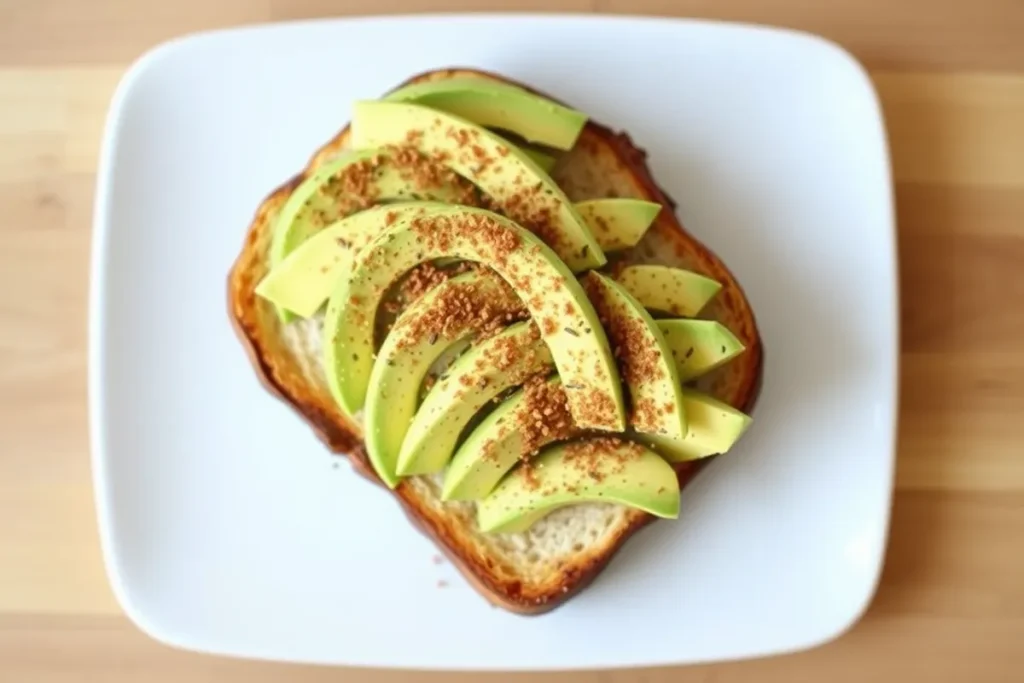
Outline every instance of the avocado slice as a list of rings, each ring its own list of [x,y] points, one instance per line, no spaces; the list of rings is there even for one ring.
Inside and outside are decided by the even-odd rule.
[[[541,151],[532,148],[520,147],[521,152],[528,157],[546,174],[550,174],[557,162],[556,158]],[[511,146],[513,143],[507,143]]]
[[[356,254],[374,239],[388,223],[408,217],[435,204],[412,201],[376,206],[354,214],[335,222],[309,237],[268,272],[255,289],[256,293],[279,307],[303,318],[313,315],[328,298],[339,274],[350,271]]]
[[[499,334],[475,344],[455,361],[428,393],[410,425],[399,455],[397,471],[400,476],[430,474],[440,471],[450,459],[462,430],[479,410],[505,390],[520,385],[533,375],[553,369],[551,354],[531,320],[511,326]]]
[[[524,387],[503,401],[482,420],[458,448],[446,471],[441,494],[442,500],[478,500],[490,493],[505,474],[521,460],[529,459],[541,448],[555,441],[570,437],[577,432],[567,409],[567,398],[558,375],[549,378],[535,377],[528,380]]]
[[[361,101],[355,103],[351,127],[351,143],[357,149],[393,145],[410,147],[446,166],[475,184],[512,219],[529,228],[545,241],[574,272],[603,266],[607,259],[586,223],[558,185],[527,156],[499,136],[465,119],[420,105],[385,101]]]
[[[729,451],[750,426],[752,418],[729,405],[700,392],[684,390],[684,403],[688,418],[689,428],[685,438],[677,439],[660,435],[640,434],[636,437],[654,448],[671,462],[678,462],[696,459]]]
[[[472,187],[453,173],[425,173],[414,169],[426,160],[394,156],[389,150],[366,149],[348,151],[320,166],[291,192],[276,219],[269,252],[269,262],[272,269],[312,235],[339,219],[381,202],[420,199],[457,203],[475,203]],[[295,317],[284,308],[277,311],[283,322],[290,322]]]
[[[592,306],[577,279],[551,249],[529,231],[502,216],[483,209],[439,204],[430,213],[392,224],[358,255],[350,275],[339,279],[328,304],[323,332],[325,366],[329,387],[340,408],[351,416],[363,406],[373,363],[373,323],[385,289],[407,271],[428,260],[450,256],[484,263],[510,284],[539,327],[565,385],[572,388],[568,399],[575,422],[582,427],[615,431],[625,430],[625,415],[620,381],[605,333]]]
[[[488,79],[465,77],[413,84],[397,89],[386,96],[383,100],[419,104],[459,116],[482,126],[497,128],[515,133],[527,141],[563,150],[571,150],[587,121],[587,115],[522,88]]]
[[[663,518],[677,518],[679,513],[680,493],[677,476],[670,464],[657,454],[638,444],[611,437],[599,437],[552,447],[526,466],[517,467],[486,497],[477,503],[477,521],[483,532],[521,532],[557,507],[583,502],[603,502],[623,504]]]
[[[726,327],[717,321],[693,319],[660,319],[657,323],[668,344],[675,362],[680,381],[687,382],[719,367],[746,350],[744,344]]]
[[[403,441],[416,413],[420,388],[432,365],[454,345],[480,331],[503,323],[522,309],[520,302],[502,280],[489,271],[475,271],[449,279],[436,286],[414,302],[397,318],[377,355],[370,378],[366,402],[364,430],[368,457],[379,477],[391,489],[397,484],[396,467]]]
[[[683,269],[657,265],[635,265],[624,268],[616,278],[645,308],[678,316],[691,317],[697,315],[703,308],[721,289],[720,283],[702,275]]]
[[[376,206],[351,215],[329,225],[307,239],[270,270],[256,288],[256,293],[282,309],[304,318],[314,315],[328,298],[339,273],[349,272],[356,254],[370,242],[388,222],[394,222],[407,214],[435,204],[430,202],[406,201]],[[638,240],[646,228],[642,226],[642,208],[632,213],[634,217],[604,224],[604,229],[596,234],[601,247],[620,248],[634,237]],[[597,215],[628,212],[614,207],[617,203],[635,201],[611,199],[581,203],[593,206],[597,204],[611,208],[597,209]]]
[[[376,177],[380,151],[372,149],[349,151],[317,168],[291,192],[277,217],[269,251],[270,264],[275,265],[308,237],[334,220],[362,208],[363,198],[357,195],[347,197],[341,186],[350,185],[344,182],[346,178],[354,179],[355,175]]]
[[[586,115],[554,103],[556,111],[550,111],[540,103],[526,103],[524,97],[538,99],[535,95],[521,88],[483,78],[464,77],[437,82],[415,83],[395,90],[381,99],[385,101],[414,103],[459,116],[481,126],[509,131],[518,134],[527,141],[561,149],[570,149],[586,121]],[[517,147],[549,175],[556,162],[555,157],[534,148],[518,146],[506,139],[507,144]],[[566,147],[550,144],[523,133],[526,129],[534,130],[546,138],[572,136],[572,142]],[[563,128],[552,133],[553,125],[566,124],[565,114],[574,119],[582,116],[582,122],[568,121],[573,126],[579,125],[575,131]],[[523,118],[539,115],[527,121]],[[553,121],[553,117],[559,117],[562,121]]]
[[[640,241],[655,219],[662,208],[660,203],[628,198],[606,198],[578,202],[575,206],[585,220],[604,251],[609,252],[626,249],[634,246]]]
[[[409,163],[403,158],[401,162],[388,151],[371,148],[347,152],[319,167],[292,191],[278,215],[269,253],[270,263],[275,266],[311,235],[338,219],[380,202],[422,199],[453,203],[464,203],[469,191],[456,177],[440,178],[428,173],[420,176],[411,173]]]
[[[631,426],[639,432],[654,433],[683,438],[687,430],[680,382],[668,343],[658,326],[641,304],[621,284],[593,270],[584,277],[584,286],[606,328],[620,364],[621,374],[629,390],[631,401]]]

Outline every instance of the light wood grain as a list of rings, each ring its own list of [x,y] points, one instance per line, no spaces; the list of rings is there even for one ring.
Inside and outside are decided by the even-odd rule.
[[[809,3],[798,0],[706,2],[568,0],[552,6],[533,0],[492,2],[401,0],[338,3],[317,0],[148,3],[108,0],[80,4],[66,0],[35,3],[0,2],[0,589],[0,681],[328,681],[470,681],[479,677],[337,670],[228,660],[171,650],[144,637],[121,615],[104,577],[95,528],[87,446],[85,329],[93,179],[101,126],[112,89],[128,63],[155,43],[183,32],[252,22],[351,13],[493,8],[628,11],[762,21],[820,32],[843,43],[870,67],[885,110],[897,184],[902,312],[902,389],[897,484],[889,552],[878,594],[865,618],[840,640],[813,651],[758,661],[676,669],[543,675],[530,680],[570,683],[842,681],[1021,681],[1024,673],[1024,276],[1024,4],[1016,0],[979,0],[940,5],[924,0]],[[483,680],[527,680],[525,676],[493,675]]]
[[[634,13],[720,19],[773,24],[815,32],[846,45],[871,67],[902,70],[965,69],[980,71],[1024,69],[1024,4],[1016,0],[956,0],[937,9],[933,0],[834,0],[830,2],[808,2],[804,0],[571,0],[370,0],[241,0],[158,2],[115,0],[22,2],[7,0],[0,5],[0,62],[15,65],[105,64],[127,62],[158,41],[189,31],[266,21],[380,13],[471,11],[481,10]]]

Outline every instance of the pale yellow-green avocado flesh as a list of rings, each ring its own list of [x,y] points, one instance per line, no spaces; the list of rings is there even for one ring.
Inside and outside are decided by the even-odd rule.
[[[517,392],[489,414],[469,435],[453,457],[446,473],[442,493],[443,500],[480,500],[488,496],[498,483],[522,459],[522,431],[517,428],[519,414],[526,406],[522,392]],[[682,439],[650,434],[635,434],[636,439],[645,443],[671,462],[680,462],[728,452],[748,429],[752,421],[750,417],[726,404],[697,391],[686,389],[682,395],[688,422],[688,432]],[[548,380],[552,384],[559,384],[558,377]],[[542,439],[538,446],[546,445]]]
[[[395,162],[389,150],[369,148],[357,150],[348,150],[318,167],[291,192],[276,218],[269,254],[270,267],[276,266],[311,236],[338,220],[372,204],[421,199],[460,204],[466,190],[426,175],[420,177]],[[521,151],[547,172],[553,167],[555,160],[542,152]],[[354,188],[360,188],[365,194],[361,196]],[[345,183],[346,175],[350,176],[350,182]]]
[[[491,400],[507,389],[518,386],[533,375],[553,369],[551,354],[533,323],[528,321],[513,325],[495,336],[477,343],[456,360],[446,372],[446,377],[433,386],[416,413],[403,442],[398,462],[398,475],[405,476],[437,473],[449,462],[460,434],[475,414]]]
[[[586,121],[586,116],[563,107],[550,112],[542,103],[524,102],[523,94],[534,97],[528,91],[481,79],[462,78],[436,82],[412,84],[391,93],[381,100],[386,101],[414,103],[459,116],[484,127],[497,128],[518,134],[527,141],[563,150],[571,149],[552,142],[566,142],[571,134],[573,142]],[[518,146],[506,139],[507,144],[514,146],[531,159],[546,173],[550,174],[557,162],[556,158],[535,148]],[[545,118],[539,120],[522,120],[535,113]],[[475,84],[483,84],[484,88],[473,88],[473,92],[467,92]],[[511,98],[498,96],[510,90]],[[583,116],[582,122],[576,123],[578,116]],[[562,116],[563,109],[569,116]]]
[[[657,323],[668,344],[675,363],[680,381],[685,383],[721,366],[744,351],[746,346],[727,328],[717,321],[696,319],[659,319]]]
[[[424,106],[402,102],[360,101],[354,105],[351,127],[351,143],[356,150],[396,145],[411,147],[433,160],[446,166],[476,185],[512,218],[537,230],[569,268],[575,272],[603,266],[607,259],[587,224],[559,186],[527,156],[498,135],[465,119]]]
[[[441,496],[443,500],[479,500],[491,492],[505,474],[524,457],[524,436],[521,425],[528,423],[532,424],[538,419],[528,414],[535,409],[527,400],[523,389],[504,400],[473,429],[456,451],[446,471]],[[558,433],[552,429],[547,436],[539,435],[536,439],[535,448],[543,447],[558,437]],[[561,390],[561,379],[555,376],[546,381],[552,390]]]
[[[676,316],[692,317],[698,314],[704,307],[721,289],[721,284],[705,276],[683,269],[657,265],[635,265],[624,268],[615,279],[647,309],[663,312]]]
[[[571,150],[587,121],[587,115],[521,88],[487,79],[466,77],[412,84],[392,92],[382,99],[387,101],[415,103],[462,117],[479,125],[509,131],[530,142],[563,150]]]
[[[677,518],[679,511],[679,487],[676,473],[666,460],[652,451],[637,444],[621,442],[605,447],[598,457],[579,456],[579,449],[583,446],[579,442],[554,446],[530,462],[529,475],[524,467],[516,468],[486,497],[477,503],[477,522],[483,532],[514,532],[523,531],[543,516],[562,506],[584,502],[621,503],[663,518]]]
[[[268,257],[271,268],[276,266],[309,237],[335,221],[376,203],[416,199],[423,199],[459,203],[467,190],[441,180],[417,180],[415,175],[395,161],[388,150],[365,148],[358,150],[348,150],[318,167],[290,193],[275,220]],[[280,314],[286,322],[293,317],[282,309]]]
[[[317,232],[292,251],[263,278],[256,289],[256,293],[279,307],[306,319],[317,312],[328,298],[340,273],[350,272],[355,257],[385,226],[424,204],[415,200],[375,206],[337,221]],[[650,225],[648,205],[661,205],[627,199],[602,199],[580,203],[589,207],[583,215],[595,228],[595,234],[603,250],[612,251],[635,245]],[[601,217],[618,216],[613,221]]]
[[[623,375],[629,391],[632,409],[631,426],[637,431],[683,438],[686,433],[686,417],[682,399],[681,383],[668,345],[659,327],[644,308],[624,287],[613,280],[594,271],[586,275],[586,288],[596,308],[609,326],[609,335],[618,350],[619,358],[624,367]]]
[[[575,205],[604,251],[609,252],[617,251],[633,247],[642,239],[662,208],[662,204],[642,200],[625,198],[603,198],[579,202]]]
[[[257,284],[256,293],[281,308],[304,318],[316,313],[329,296],[340,273],[350,273],[356,254],[374,239],[388,223],[407,217],[420,208],[435,205],[413,201],[375,206],[337,221],[313,235],[286,256]]]
[[[578,280],[552,250],[529,231],[503,217],[487,210],[440,205],[430,214],[393,223],[358,255],[350,275],[339,279],[330,299],[324,325],[325,368],[331,392],[341,409],[351,416],[363,407],[373,363],[373,325],[379,304],[386,288],[403,274],[423,262],[449,257],[484,263],[507,281],[541,329],[543,339],[565,384],[579,388],[569,392],[569,409],[579,427],[616,431],[625,430],[625,415],[621,384],[605,333]]]
[[[684,393],[684,405],[688,415],[689,427],[686,435],[682,440],[658,435],[644,434],[638,435],[638,439],[647,443],[669,460],[675,462],[691,460],[728,452],[749,427],[752,421],[751,417],[720,401],[697,391],[686,389]]]
[[[408,429],[416,414],[420,389],[432,365],[455,344],[473,335],[473,319],[465,318],[441,327],[436,321],[440,312],[451,310],[453,302],[468,302],[477,310],[487,307],[497,312],[513,310],[519,302],[492,272],[476,271],[454,277],[436,286],[411,304],[396,320],[377,355],[370,378],[364,415],[364,431],[369,460],[383,482],[392,489],[399,481],[396,472],[399,454]]]

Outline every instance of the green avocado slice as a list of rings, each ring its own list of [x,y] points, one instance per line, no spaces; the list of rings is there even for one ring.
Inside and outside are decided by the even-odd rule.
[[[626,249],[634,246],[642,239],[662,208],[661,203],[625,198],[606,198],[579,202],[575,205],[604,251],[609,252]]]
[[[563,150],[572,149],[588,118],[586,114],[566,107],[552,100],[515,86],[486,79],[466,77],[407,85],[385,96],[385,101],[416,103],[462,117],[479,125],[498,128],[515,133],[527,141]]]
[[[335,222],[309,237],[268,272],[256,287],[256,294],[270,301],[280,308],[304,318],[313,315],[328,298],[340,273],[349,272],[357,253],[373,240],[388,223],[407,218],[417,212],[436,205],[434,203],[410,201],[373,207],[351,215]]]
[[[599,438],[554,446],[526,466],[517,467],[486,497],[477,503],[477,520],[482,532],[522,532],[543,516],[559,507],[582,502],[598,502],[619,503],[664,518],[677,518],[679,513],[680,493],[677,476],[670,464],[657,454],[640,445],[614,438]]]
[[[454,345],[484,328],[504,322],[522,310],[520,302],[500,278],[486,271],[476,271],[454,277],[436,286],[414,302],[397,318],[375,360],[369,382],[365,412],[366,445],[369,459],[378,475],[390,489],[397,484],[396,468],[403,441],[416,413],[420,388],[432,365]]]
[[[472,195],[472,188],[454,174],[418,173],[412,170],[413,164],[404,158],[400,160],[386,150],[372,148],[346,152],[320,166],[293,190],[282,207],[276,219],[269,249],[269,261],[271,268],[276,266],[309,237],[335,221],[380,202],[423,199],[467,204]],[[287,310],[278,309],[283,322],[290,322],[294,317]]]
[[[462,203],[468,195],[468,188],[461,185],[456,177],[442,179],[426,175],[421,179],[411,177],[408,164],[401,164],[386,150],[371,148],[348,152],[320,166],[290,193],[277,218],[269,252],[271,264],[276,265],[311,235],[337,220],[379,202],[424,199],[450,203]]]
[[[558,376],[547,378],[531,378],[523,388],[503,401],[476,426],[458,448],[446,471],[441,494],[442,500],[478,500],[490,493],[505,474],[521,460],[531,457],[540,448],[576,433],[570,416],[564,413],[560,404],[566,400],[565,391]],[[532,432],[528,438],[527,429]]]
[[[729,405],[702,393],[690,390],[684,390],[684,402],[690,427],[684,439],[677,439],[659,435],[645,434],[637,435],[638,439],[647,443],[670,461],[675,462],[691,460],[728,452],[746,431],[752,422],[752,418]]]
[[[557,149],[570,149],[586,122],[586,115],[535,95],[524,89],[484,78],[466,76],[442,81],[411,84],[393,91],[381,99],[385,101],[414,103],[459,116],[484,127],[497,128],[518,134],[527,141],[545,145],[544,141],[522,133],[524,129],[535,130],[548,137],[543,131],[552,129],[552,124],[563,128],[553,136],[563,137],[571,133],[573,142],[564,148],[557,144],[546,144]],[[518,147],[546,173],[550,173],[557,161],[553,156],[531,147]],[[547,102],[555,104],[555,112],[542,105]],[[566,123],[576,127],[575,133],[564,128]],[[536,119],[524,121],[522,117],[538,115]],[[543,102],[527,102],[526,98],[541,99]],[[584,117],[580,123],[575,122],[579,117]],[[511,141],[506,140],[507,144],[515,146]],[[511,120],[513,127],[506,125]]]
[[[602,326],[580,283],[555,253],[533,234],[508,219],[487,210],[439,204],[435,212],[396,223],[386,229],[358,255],[350,275],[339,279],[328,304],[323,332],[325,368],[330,389],[340,408],[351,416],[363,407],[373,362],[373,325],[381,299],[388,286],[409,270],[426,261],[450,256],[480,262],[490,267],[510,285],[540,327],[542,336],[567,387],[575,388],[569,393],[570,410],[578,426],[613,431],[625,430],[624,406],[619,376]]]
[[[703,308],[721,289],[721,284],[700,274],[682,269],[656,265],[635,265],[624,268],[616,278],[645,308],[678,316],[691,317],[697,315]]]
[[[370,242],[384,227],[387,222],[393,222],[411,212],[437,204],[432,202],[405,201],[376,206],[348,216],[324,228],[307,239],[270,270],[256,288],[256,293],[281,308],[305,319],[317,312],[329,296],[339,274],[349,272],[356,254]],[[580,203],[592,207],[586,211],[591,216],[619,214],[624,218],[603,225],[596,236],[603,249],[618,249],[641,237],[644,231],[642,206],[635,211],[615,208],[621,202],[635,202],[631,200],[608,199]],[[639,202],[643,206],[651,203]],[[606,208],[592,208],[599,205]]]
[[[357,196],[346,197],[340,186],[345,185],[343,178],[366,174],[376,175],[378,164],[374,161],[380,156],[380,150],[368,149],[356,151],[349,151],[317,168],[291,192],[277,217],[269,251],[270,265],[276,265],[308,237],[334,220],[361,208],[362,197]]]
[[[669,346],[659,327],[640,303],[621,285],[593,270],[584,277],[584,286],[606,328],[620,363],[621,373],[629,390],[631,401],[631,426],[639,432],[662,434],[682,439],[687,431],[685,410],[683,405],[681,385]]]
[[[721,366],[737,356],[745,350],[744,344],[726,327],[717,321],[693,319],[659,319],[657,323],[668,344],[675,362],[680,381],[687,382]]]
[[[527,156],[499,136],[465,119],[421,105],[382,101],[360,101],[355,104],[351,126],[351,143],[357,149],[394,145],[412,147],[429,158],[447,166],[479,187],[512,219],[536,232],[574,272],[603,266],[607,259],[586,223],[558,185]]]
[[[546,174],[550,174],[557,162],[556,158],[538,150],[530,148],[520,148],[522,153],[528,157]],[[507,143],[511,146],[513,143]]]
[[[457,359],[428,393],[408,429],[398,460],[397,472],[401,476],[432,474],[441,470],[450,459],[462,430],[479,410],[505,390],[520,385],[533,375],[553,369],[551,353],[541,339],[539,331],[531,321],[513,325],[493,337],[478,342]]]
[[[465,77],[437,82],[418,83],[400,88],[380,99],[384,101],[414,103],[459,116],[484,127],[497,128],[518,134],[527,141],[562,149],[570,149],[586,121],[586,115],[554,103],[556,109],[552,112],[541,103],[527,102],[525,98],[539,99],[524,89],[482,78]],[[517,147],[549,175],[557,161],[552,155],[530,147],[521,147],[506,139],[507,144]],[[551,144],[523,132],[529,128],[545,138],[572,136],[572,142],[564,148],[557,144]],[[524,121],[523,117],[539,114],[538,118]],[[575,131],[563,128],[567,124],[577,127]],[[574,119],[582,116],[583,120],[577,124]],[[562,126],[551,134],[553,126]],[[540,121],[541,116],[549,120]]]

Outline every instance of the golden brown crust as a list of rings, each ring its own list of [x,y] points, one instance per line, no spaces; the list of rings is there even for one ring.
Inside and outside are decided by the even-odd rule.
[[[273,192],[258,208],[242,249],[231,270],[228,285],[230,318],[257,372],[267,389],[293,407],[312,427],[332,452],[347,454],[357,472],[380,484],[366,457],[358,426],[344,418],[327,391],[313,391],[308,379],[276,354],[272,342],[278,323],[254,293],[255,284],[266,272],[261,249],[269,235],[269,221],[294,187],[318,165],[347,146],[348,125],[314,154],[305,170]],[[646,163],[646,153],[632,142],[627,135],[589,121],[576,144],[616,168],[629,195],[661,203],[666,207],[649,230],[675,250],[677,259],[723,283],[715,305],[729,321],[729,326],[748,350],[732,361],[731,376],[739,378],[721,399],[749,413],[757,400],[762,372],[763,351],[755,319],[740,286],[724,264],[712,251],[686,232],[674,215],[675,203],[656,184]],[[586,549],[574,562],[541,584],[528,585],[500,567],[471,541],[462,518],[438,511],[406,480],[393,491],[411,522],[434,541],[461,573],[493,604],[521,614],[537,614],[551,610],[585,588],[593,580],[635,532],[656,518],[646,513],[629,511],[628,520],[606,543]],[[513,82],[494,74],[471,69],[447,69],[419,74],[396,86],[463,75],[475,75]],[[712,458],[676,465],[681,487],[691,480]]]

